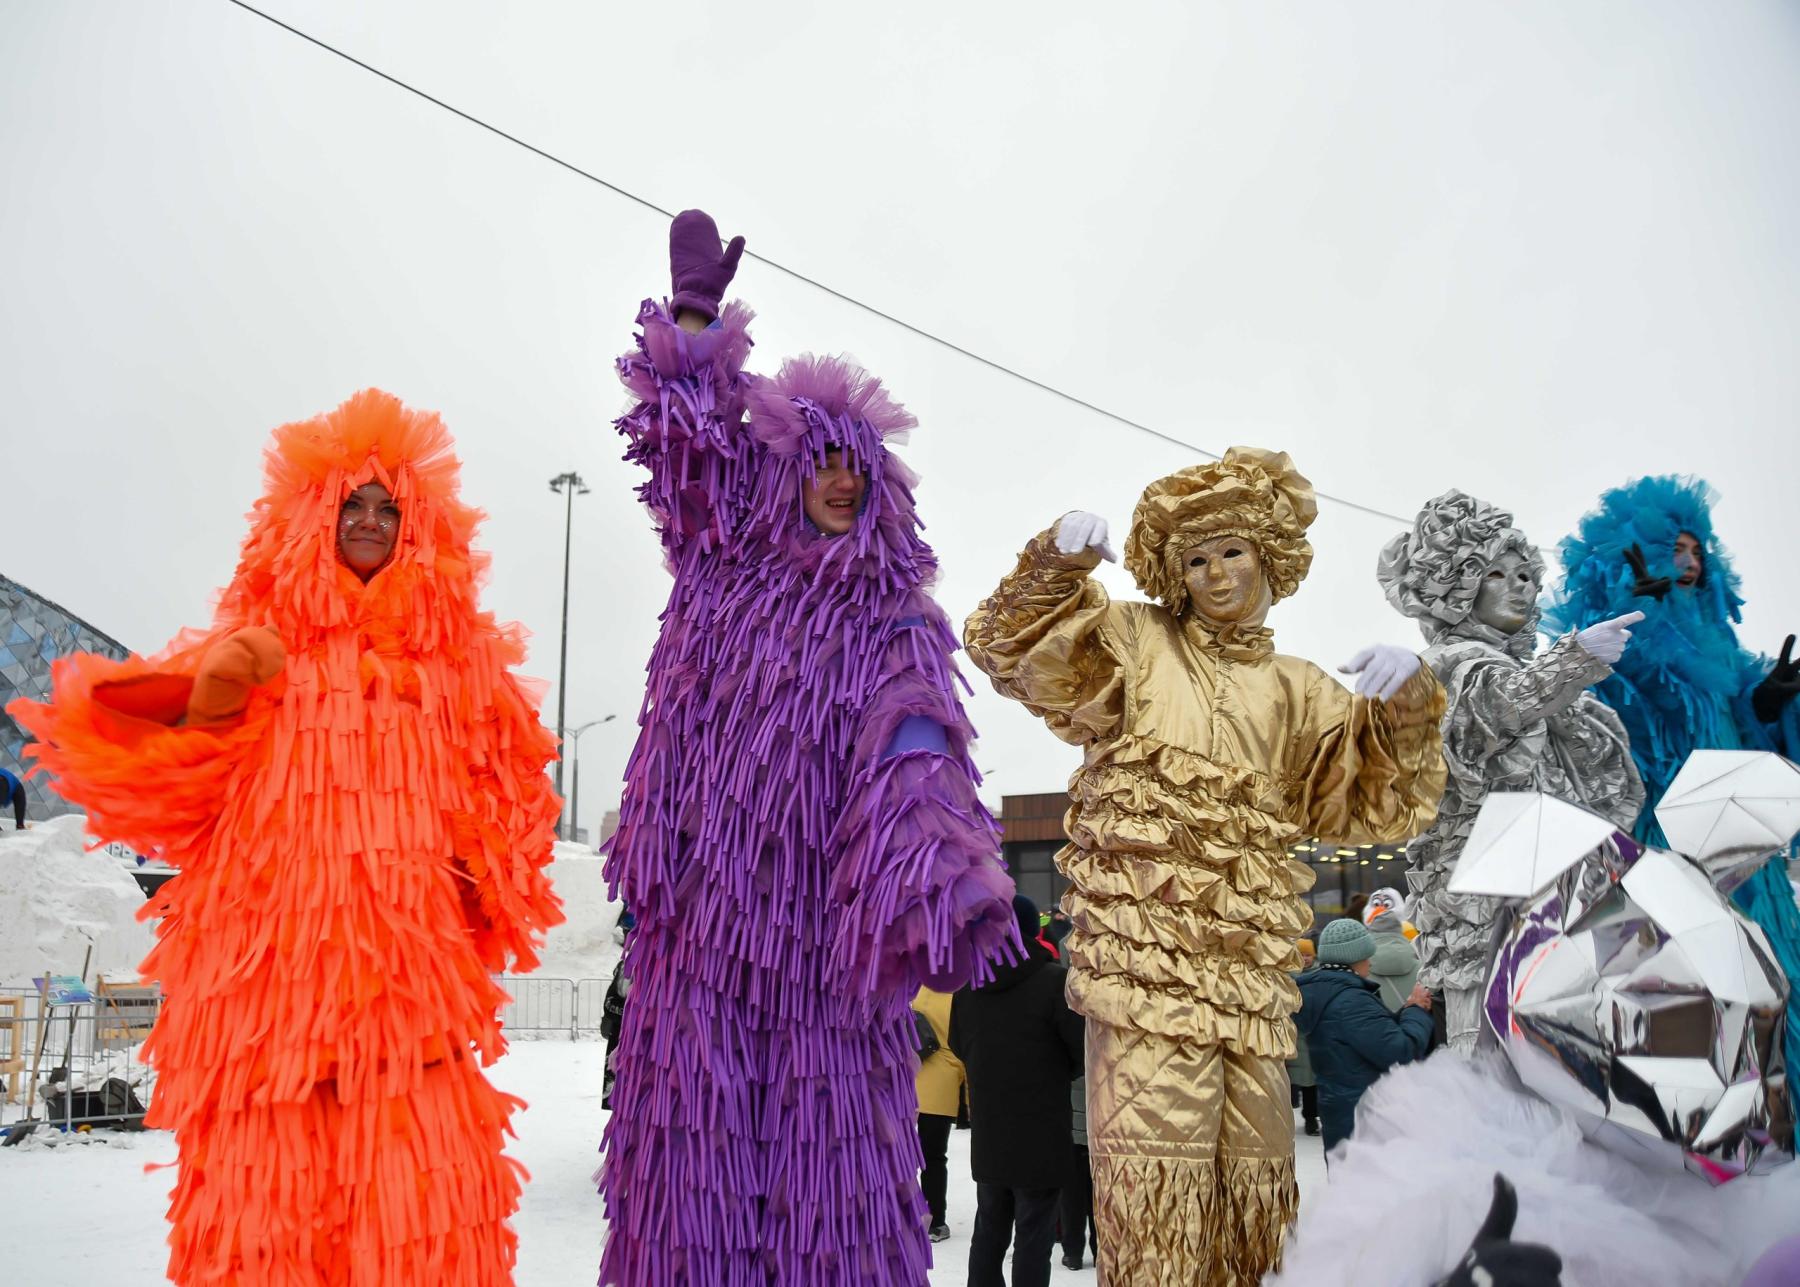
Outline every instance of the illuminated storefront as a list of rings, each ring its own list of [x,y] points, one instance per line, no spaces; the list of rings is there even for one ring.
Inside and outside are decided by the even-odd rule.
[[[1306,897],[1315,912],[1315,926],[1342,914],[1351,898],[1385,886],[1392,887],[1409,896],[1405,875],[1404,844],[1352,846],[1340,846],[1312,839],[1293,846],[1292,856],[1312,869],[1315,877],[1314,887]]]

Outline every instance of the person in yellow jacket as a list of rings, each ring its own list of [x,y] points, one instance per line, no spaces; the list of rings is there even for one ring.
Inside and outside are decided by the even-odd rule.
[[[918,1102],[918,1131],[924,1162],[919,1181],[929,1209],[929,1238],[940,1243],[949,1237],[946,1206],[947,1180],[947,1151],[949,1135],[959,1115],[965,1077],[963,1065],[950,1050],[948,1036],[952,994],[921,987],[911,1006],[916,1015],[922,1017],[931,1034],[931,1048],[923,1050],[915,1084]]]
[[[1294,592],[1310,566],[1315,493],[1285,454],[1235,447],[1221,461],[1185,469],[1150,485],[1137,505],[1125,563],[1153,603],[1114,603],[1088,573],[1112,554],[1103,518],[1072,512],[1028,544],[1013,571],[969,619],[964,636],[973,662],[1063,739],[1084,748],[1084,764],[1071,782],[1070,843],[1058,856],[1074,927],[1065,941],[1069,1004],[1087,1018],[1088,1127],[1103,1280],[1113,1287],[1256,1284],[1276,1264],[1297,1204],[1285,1060],[1294,1054],[1296,940],[1309,924],[1310,871],[1286,856],[1290,844],[1308,834],[1348,843],[1395,842],[1415,835],[1431,821],[1445,781],[1439,729],[1444,693],[1415,654],[1388,645],[1365,649],[1341,669],[1358,677],[1356,696],[1307,661],[1275,653],[1264,617],[1272,603]]]

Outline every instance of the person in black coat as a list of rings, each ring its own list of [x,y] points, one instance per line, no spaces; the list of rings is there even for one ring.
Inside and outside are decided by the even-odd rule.
[[[1097,1227],[1094,1220],[1091,1161],[1086,1132],[1086,1084],[1083,1076],[1077,1078],[1071,1086],[1072,1134],[1075,1155],[1072,1170],[1061,1193],[1059,1218],[1063,1267],[1073,1269],[1083,1268],[1083,1242],[1098,1262]]]
[[[948,1044],[965,1066],[972,1128],[971,1171],[977,1185],[978,1206],[969,1259],[968,1287],[1003,1287],[1003,1268],[1008,1242],[1014,1242],[1012,1287],[1043,1287],[1049,1280],[1060,1189],[1074,1169],[1070,1083],[1084,1071],[1084,1023],[1067,1005],[1064,994],[1066,971],[1037,940],[1038,911],[1030,899],[1020,895],[1013,900],[1027,954],[1025,961],[1000,967],[990,983],[954,994]]]
[[[622,1022],[630,989],[630,980],[624,969],[623,951],[615,966],[603,1001],[599,1032],[605,1043],[601,1104],[602,1110],[610,1110],[615,1080],[615,1054],[622,1029]],[[635,919],[628,910],[622,910],[615,925],[615,939],[622,949],[635,925]]]

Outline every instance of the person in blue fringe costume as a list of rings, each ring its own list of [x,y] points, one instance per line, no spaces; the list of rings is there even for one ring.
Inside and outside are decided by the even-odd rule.
[[[1593,690],[1621,716],[1647,795],[1634,835],[1648,844],[1667,845],[1653,810],[1690,753],[1697,749],[1766,750],[1800,760],[1800,664],[1793,659],[1795,636],[1788,635],[1774,664],[1742,647],[1735,632],[1743,601],[1729,556],[1712,530],[1713,490],[1701,480],[1653,475],[1608,492],[1560,547],[1565,581],[1543,619],[1554,630],[1580,629],[1632,609],[1646,614],[1613,674]],[[1775,856],[1734,894],[1737,904],[1765,931],[1791,983],[1786,1042],[1789,1070],[1800,1069],[1800,918],[1784,852]]]
[[[835,1283],[924,1287],[930,1263],[916,1118],[914,1030],[908,1006],[921,985],[943,992],[981,981],[1021,951],[994,821],[979,800],[947,619],[928,594],[937,562],[920,535],[909,472],[887,445],[915,422],[870,375],[840,359],[796,357],[767,380],[745,372],[751,314],[739,301],[720,307],[744,246],[740,237],[723,250],[712,218],[688,210],[671,226],[672,299],[640,307],[637,343],[617,364],[635,405],[616,423],[649,478],[639,487],[673,576],[606,872],[637,920],[624,959],[633,990],[622,1020],[600,1182],[609,1227],[599,1281],[624,1287],[825,1287]],[[730,927],[755,927],[728,944]]]

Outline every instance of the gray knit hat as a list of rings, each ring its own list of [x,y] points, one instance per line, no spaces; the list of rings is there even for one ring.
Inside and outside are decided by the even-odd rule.
[[[1350,918],[1339,918],[1326,925],[1317,940],[1317,959],[1321,965],[1351,965],[1371,958],[1375,951],[1375,942],[1370,930],[1357,920]]]

